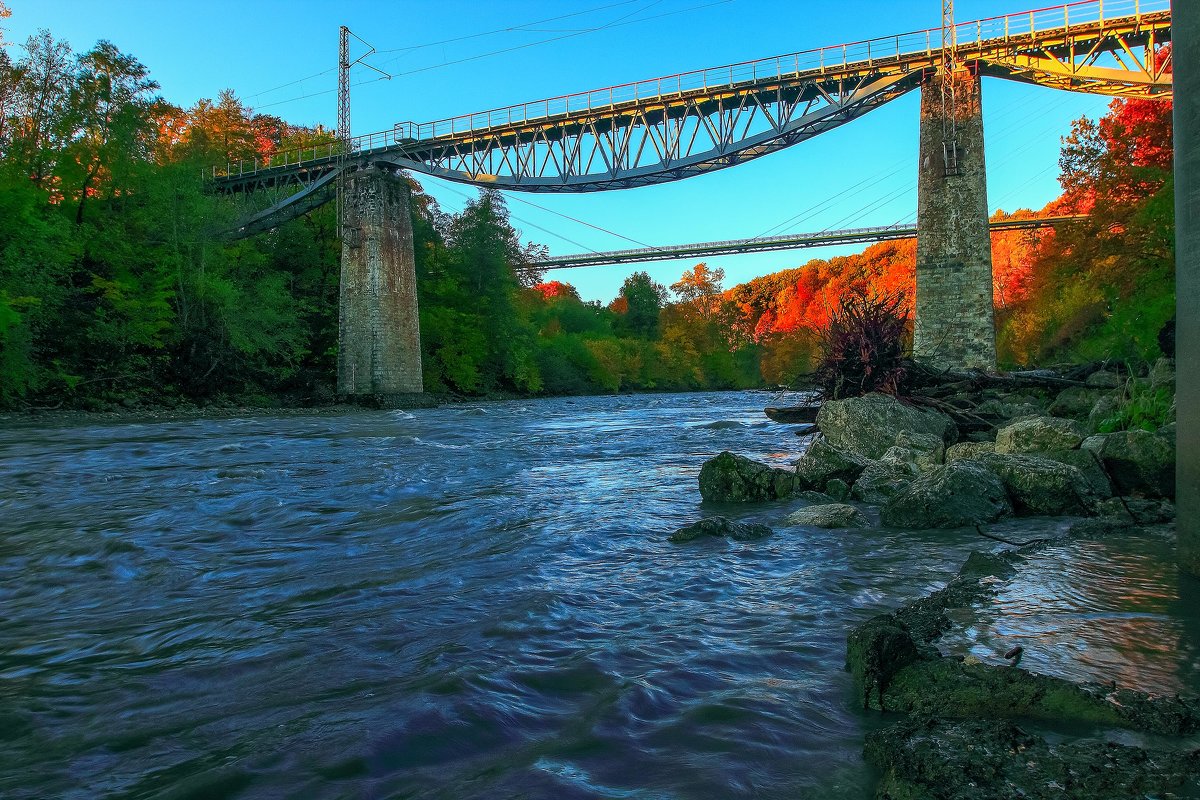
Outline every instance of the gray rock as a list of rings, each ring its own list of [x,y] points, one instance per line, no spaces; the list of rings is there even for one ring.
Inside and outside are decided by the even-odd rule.
[[[825,402],[817,416],[817,425],[831,445],[846,452],[870,459],[878,459],[893,444],[898,433],[904,431],[920,434],[929,434],[948,442],[955,441],[957,434],[955,426],[950,418],[936,411],[921,409],[903,404],[895,398],[887,395],[873,393],[861,397]]]
[[[1109,389],[1114,389],[1122,385],[1122,377],[1115,372],[1104,370],[1100,370],[1089,375],[1085,381],[1088,386]]]
[[[1169,522],[1175,519],[1176,513],[1174,504],[1167,500],[1157,499],[1113,497],[1102,501],[1098,507],[1098,513],[1103,516],[1121,519],[1127,525],[1131,522],[1146,525]]]
[[[946,463],[975,458],[981,455],[995,453],[995,442],[986,442],[962,442],[952,445],[946,450],[945,459]]]
[[[882,511],[882,523],[890,527],[914,529],[947,528],[960,527],[991,522],[1013,511],[1003,482],[998,477],[975,462],[956,462],[933,468],[917,477],[902,491],[887,501]]]
[[[862,512],[850,505],[836,503],[832,504],[810,506],[799,510],[787,516],[787,524],[792,525],[836,529],[869,528],[871,523]]]
[[[840,501],[822,492],[810,490],[806,490],[799,493],[797,497],[815,505],[838,503]]]
[[[1041,406],[1028,403],[1014,403],[992,398],[984,401],[976,407],[976,412],[982,415],[1000,417],[1006,419],[1014,419],[1027,416],[1040,416],[1045,412]]]
[[[1102,389],[1083,387],[1069,387],[1058,394],[1048,410],[1051,415],[1076,419],[1081,421],[1086,419],[1093,408],[1102,397],[1110,396]]]
[[[1050,459],[1076,468],[1084,476],[1097,498],[1108,498],[1112,496],[1112,486],[1107,473],[1100,462],[1090,450],[1055,450],[1042,452],[1033,455]]]
[[[852,483],[869,463],[864,459],[854,454],[846,452],[834,446],[823,436],[818,436],[812,442],[807,452],[796,463],[796,474],[804,486],[819,490],[824,488],[831,479],[840,479]]]
[[[1017,513],[1039,515],[1089,514],[1094,510],[1099,499],[1085,475],[1078,468],[1045,457],[1029,454],[996,454],[981,456],[976,462],[998,476],[1002,482]]]
[[[875,505],[882,505],[905,489],[919,472],[913,463],[898,464],[879,461],[870,463],[852,486],[852,496],[861,501]]]
[[[775,468],[726,451],[704,463],[699,474],[699,487],[702,498],[707,501],[730,502],[743,502],[781,499],[793,496],[798,490],[796,474],[791,471]]]
[[[928,433],[911,432],[906,430],[897,433],[895,446],[916,452],[915,462],[919,468],[923,468],[944,463],[946,447],[945,442],[942,438]]]
[[[772,530],[768,526],[755,523],[740,523],[734,522],[722,516],[717,516],[704,519],[675,531],[668,537],[669,541],[679,543],[691,541],[702,536],[725,537],[741,541],[759,539],[771,534]]]
[[[1156,388],[1165,387],[1174,389],[1175,383],[1175,369],[1174,360],[1167,358],[1160,358],[1155,363],[1151,369],[1147,378],[1151,388]]]
[[[1085,432],[1076,421],[1059,418],[1044,416],[1017,420],[1009,423],[997,432],[995,448],[995,453],[1022,453],[1052,450],[1078,449],[1085,437]]]
[[[1027,800],[1126,800],[1130,798],[1192,796],[1200,769],[1200,750],[1175,747],[1142,748],[1095,738],[1050,742],[1023,729],[1008,720],[973,719],[953,721],[941,718],[918,716],[866,735],[864,756],[883,776],[875,797],[939,800],[981,800],[985,798],[1023,798]]]
[[[1165,438],[1174,446],[1176,442],[1177,422],[1171,422],[1158,429],[1155,434]]]
[[[1090,432],[1096,432],[1104,422],[1116,414],[1120,407],[1120,399],[1114,395],[1104,395],[1097,400],[1087,416],[1087,427]]]
[[[1121,494],[1139,494],[1144,496],[1173,498],[1175,493],[1175,461],[1176,449],[1174,443],[1166,437],[1142,430],[1129,430],[1091,437],[1087,440],[1097,452],[1114,484],[1115,490]]]
[[[843,501],[849,497],[850,493],[850,485],[845,481],[839,478],[834,478],[827,482],[825,489],[825,493],[839,501]]]

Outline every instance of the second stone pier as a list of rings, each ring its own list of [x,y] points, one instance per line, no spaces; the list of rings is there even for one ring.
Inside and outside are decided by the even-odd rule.
[[[988,215],[980,77],[962,69],[951,78],[940,73],[927,77],[921,87],[920,122],[920,147],[914,353],[921,361],[942,367],[994,370],[996,365],[991,248]],[[943,81],[955,81],[953,131],[958,150],[947,159],[944,145],[950,125],[943,111]]]
[[[413,237],[409,205],[409,190],[404,181],[373,166],[352,172],[345,180],[339,311],[338,393],[357,398],[389,398],[421,394],[423,387]]]

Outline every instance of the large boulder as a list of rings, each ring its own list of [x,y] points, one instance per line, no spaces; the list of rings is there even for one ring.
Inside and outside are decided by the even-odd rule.
[[[728,502],[745,502],[781,499],[793,496],[798,490],[796,474],[791,471],[772,467],[726,451],[704,463],[699,474],[699,487],[702,498],[707,501]]]
[[[1112,498],[1112,484],[1101,463],[1091,451],[1080,449],[1075,450],[1055,450],[1040,452],[1033,455],[1051,460],[1074,467],[1081,473],[1088,483],[1093,493],[1099,498]]]
[[[768,526],[755,523],[739,523],[722,516],[717,516],[704,519],[675,531],[667,538],[672,542],[680,543],[694,540],[702,536],[725,537],[741,541],[759,539],[771,534],[772,530]]]
[[[1114,389],[1120,387],[1123,381],[1121,377],[1118,373],[1107,370],[1098,370],[1087,377],[1086,384],[1091,387],[1097,387],[1105,389]]]
[[[960,442],[950,446],[946,451],[945,458],[946,463],[963,460],[967,460],[995,452],[995,443],[990,441],[983,442]]]
[[[1174,389],[1175,385],[1175,368],[1174,360],[1169,358],[1159,358],[1150,370],[1147,379],[1151,388],[1158,388],[1165,387]]]
[[[832,504],[815,505],[800,509],[787,517],[787,524],[792,525],[835,529],[864,528],[870,528],[870,522],[862,512],[853,506],[837,503]]]
[[[1060,392],[1048,409],[1050,414],[1054,416],[1074,418],[1081,421],[1087,418],[1099,399],[1110,395],[1102,389],[1087,387],[1069,387]]]
[[[896,437],[895,447],[886,452],[882,458],[886,458],[888,453],[898,448],[914,453],[912,461],[920,468],[925,468],[945,462],[946,445],[944,439],[933,434],[914,432],[905,430],[898,433]]]
[[[817,416],[817,425],[830,444],[843,451],[873,460],[881,457],[895,442],[897,434],[903,431],[918,434],[929,434],[947,442],[953,442],[957,436],[957,430],[952,420],[944,414],[907,405],[888,395],[873,393],[860,397],[825,402]]]
[[[1000,478],[1017,513],[1037,515],[1085,515],[1093,512],[1100,498],[1085,475],[1074,466],[1044,457],[1028,454],[997,454],[981,457],[976,462]]]
[[[833,446],[825,437],[819,436],[814,439],[806,453],[796,463],[796,474],[805,487],[823,491],[830,480],[839,479],[851,485],[869,462],[861,457]]]
[[[1013,511],[1003,481],[982,466],[972,462],[955,462],[935,467],[919,476],[884,505],[881,516],[883,524],[890,527],[914,529],[950,528],[989,523]]]
[[[852,496],[861,501],[876,505],[882,505],[908,487],[919,472],[914,463],[897,463],[883,460],[870,463],[855,482],[851,491]]]
[[[1085,432],[1080,424],[1073,420],[1044,416],[1016,420],[1003,427],[997,432],[995,446],[996,453],[1024,453],[1051,450],[1063,450],[1079,448],[1085,437]]]
[[[1120,400],[1117,396],[1109,394],[1099,398],[1087,416],[1087,427],[1090,433],[1099,431],[1102,425],[1112,418],[1116,416],[1121,406]]]
[[[983,798],[1024,798],[1028,800],[1126,800],[1130,798],[1188,796],[1198,787],[1197,774],[1200,770],[1200,750],[1175,747],[1148,750],[1093,738],[1051,743],[1007,720],[951,720],[929,717],[914,717],[866,735],[864,756],[882,775],[876,798],[925,798],[943,800],[979,800]]]
[[[1162,497],[1173,498],[1175,493],[1175,445],[1170,438],[1141,430],[1129,430],[1090,437],[1086,443],[1087,449],[1094,450],[1101,459],[1119,494],[1136,494],[1152,497]]]

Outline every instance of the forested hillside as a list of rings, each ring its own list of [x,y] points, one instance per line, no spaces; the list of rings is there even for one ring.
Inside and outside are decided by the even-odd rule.
[[[220,235],[245,208],[206,191],[203,174],[212,164],[330,140],[330,132],[255,113],[227,91],[186,109],[168,104],[141,62],[104,41],[80,54],[45,31],[18,48],[0,48],[0,408],[108,407],[188,403],[306,404],[334,399],[339,245],[333,209],[328,206],[253,240],[230,242]],[[630,389],[734,388],[790,382],[810,367],[817,332],[845,292],[913,291],[915,242],[880,243],[857,255],[817,260],[726,290],[721,269],[696,264],[669,288],[634,272],[611,303],[584,302],[572,287],[527,269],[539,246],[522,242],[498,193],[483,193],[458,213],[446,214],[413,181],[413,210],[426,390],[448,394],[609,392]],[[1156,333],[1174,311],[1170,104],[1119,100],[1101,121],[1079,120],[1062,149],[1063,197],[1036,213],[1090,212],[1089,222],[1057,232],[1006,233],[993,238],[1000,351],[1006,365],[1098,358],[1149,358],[1157,354]]]

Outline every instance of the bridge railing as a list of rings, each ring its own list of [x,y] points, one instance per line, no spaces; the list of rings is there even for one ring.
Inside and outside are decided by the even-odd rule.
[[[730,89],[772,79],[885,64],[924,53],[932,57],[942,46],[940,27],[815,49],[801,52],[645,80],[424,123],[400,122],[391,129],[351,138],[350,153],[357,155],[381,149],[510,127],[651,100],[716,89]],[[1171,0],[1081,0],[1067,4],[960,23],[955,29],[959,48],[1067,28],[1076,25],[1139,17],[1144,14],[1169,11]],[[283,167],[334,158],[340,151],[337,142],[276,154],[265,160],[229,163],[225,168],[213,167],[213,177],[249,175],[265,168]]]

